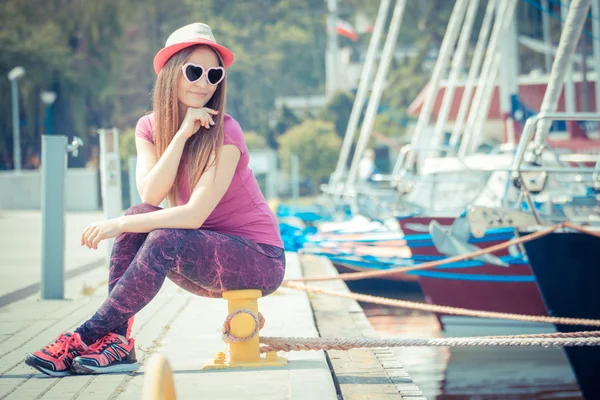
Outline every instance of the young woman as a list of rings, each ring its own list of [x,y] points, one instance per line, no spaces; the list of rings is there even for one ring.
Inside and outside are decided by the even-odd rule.
[[[72,333],[63,333],[54,343],[26,356],[25,363],[51,376],[62,376],[72,373],[130,372],[138,368],[133,337],[129,337],[134,315],[152,300],[167,277],[186,290],[202,296],[219,297],[224,290],[261,289],[263,296],[272,293],[282,282],[285,269],[285,256],[276,218],[270,210],[248,165],[249,155],[240,126],[232,117],[224,113],[226,90],[226,70],[233,61],[233,53],[215,42],[210,27],[199,22],[177,29],[154,58],[154,69],[158,75],[154,91],[153,113],[142,117],[136,126],[137,168],[136,172],[137,186],[144,204],[131,207],[123,217],[91,224],[82,234],[81,244],[96,249],[102,240],[116,237],[110,262],[108,297],[95,314]],[[173,207],[163,209],[157,207],[167,197]]]

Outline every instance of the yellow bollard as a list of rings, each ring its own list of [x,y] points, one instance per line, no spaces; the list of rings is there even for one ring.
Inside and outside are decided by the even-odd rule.
[[[142,399],[147,400],[176,400],[176,395],[173,374],[169,363],[165,356],[159,353],[153,355],[148,364],[145,371],[145,375],[143,387],[143,392]]]
[[[288,364],[287,359],[278,356],[274,353],[264,358],[260,356],[259,339],[259,334],[257,333],[252,337],[245,341],[229,343],[230,357],[228,361],[224,352],[219,352],[213,360],[206,363],[203,369],[222,369],[227,368],[250,367],[283,366]],[[262,296],[262,291],[251,289],[249,290],[242,290],[228,291],[223,293],[223,298],[228,301],[228,313],[230,314],[240,309],[247,310],[258,316],[258,304],[257,300]],[[238,313],[230,320],[230,333],[234,336],[240,338],[247,338],[253,334],[256,329],[256,319],[247,313]]]

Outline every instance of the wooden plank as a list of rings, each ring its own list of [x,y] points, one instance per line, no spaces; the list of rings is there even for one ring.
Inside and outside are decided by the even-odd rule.
[[[341,396],[344,400],[363,399],[377,399],[381,398],[392,399],[401,399],[405,393],[413,399],[424,396],[390,350],[385,348],[375,349],[353,349],[349,351],[327,351],[335,375]],[[318,328],[322,337],[378,337],[368,321],[361,308],[356,301],[344,298],[311,294],[309,298],[313,307]],[[338,274],[327,258],[306,255],[301,258],[304,276],[328,276]],[[311,282],[310,284],[321,288],[343,292],[350,292],[343,281],[326,281],[324,282]]]

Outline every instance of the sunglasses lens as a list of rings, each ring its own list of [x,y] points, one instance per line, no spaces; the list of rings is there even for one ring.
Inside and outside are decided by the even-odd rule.
[[[208,82],[214,85],[220,82],[223,77],[224,73],[225,72],[221,69],[210,69],[208,72]]]
[[[203,69],[202,68],[198,66],[188,65],[185,69],[185,73],[186,77],[189,81],[193,82],[197,80],[201,77],[203,73]]]

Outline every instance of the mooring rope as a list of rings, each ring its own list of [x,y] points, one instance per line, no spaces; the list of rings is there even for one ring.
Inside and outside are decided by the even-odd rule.
[[[414,347],[418,346],[443,347],[489,346],[493,347],[506,346],[533,347],[592,346],[600,346],[600,331],[522,335],[443,338],[426,339],[420,338],[323,338],[289,337],[259,337],[259,342],[264,345],[259,348],[261,353],[277,351],[327,350],[340,350],[344,351],[356,348],[401,347]],[[223,327],[223,340],[228,343],[239,343],[249,340],[258,334],[259,330],[263,328],[265,320],[263,316],[246,309],[238,309],[228,315]],[[249,336],[241,338],[234,335],[230,331],[231,320],[237,315],[242,313],[248,314],[255,320],[255,329]]]
[[[277,351],[330,350],[340,350],[344,351],[357,348],[402,347],[455,347],[482,346],[501,347],[508,346],[531,347],[543,347],[548,348],[553,347],[596,346],[600,345],[600,337],[572,338],[488,338],[484,337],[456,338],[435,338],[431,339],[411,338],[394,339],[390,338],[313,338],[307,337],[301,338],[279,337],[260,337],[260,341],[264,346],[259,347],[261,353]]]
[[[222,340],[227,343],[239,343],[247,341],[254,337],[264,325],[265,321],[263,316],[259,311],[258,315],[250,310],[241,308],[234,311],[227,315],[226,319],[223,326]],[[254,319],[255,325],[254,329],[252,333],[245,337],[239,337],[231,333],[231,322],[234,317],[240,314],[248,314]]]
[[[501,347],[508,346],[531,347],[575,347],[600,345],[600,331],[584,331],[580,332],[520,335],[444,338],[314,338],[306,337],[259,337],[260,353],[282,351],[323,350],[349,350],[355,348],[403,347],[427,346],[432,347],[455,347],[482,346]],[[410,309],[456,315],[567,325],[600,326],[600,320],[591,319],[528,315],[474,310],[399,300],[363,294],[339,292],[306,285],[298,282],[309,281],[352,280],[385,276],[414,270],[430,268],[475,257],[507,248],[512,245],[526,242],[549,234],[561,228],[567,227],[600,238],[600,233],[567,222],[563,222],[543,230],[474,252],[416,266],[383,271],[373,271],[345,274],[338,276],[311,277],[285,280],[282,286],[307,292],[342,297],[360,301]],[[265,321],[260,313],[256,314],[246,309],[240,309],[228,314],[223,327],[223,340],[230,343],[247,341],[257,335]],[[230,333],[230,325],[233,318],[240,313],[249,314],[254,319],[255,329],[249,336],[241,338]]]
[[[315,350],[349,350],[355,348],[397,347],[413,347],[417,346],[444,347],[489,346],[497,347],[502,346],[537,347],[584,346],[595,346],[600,345],[600,331],[585,331],[581,332],[499,336],[488,336],[426,339],[420,338],[313,338],[291,337],[259,337],[259,342],[265,346],[260,346],[260,352]],[[239,309],[227,315],[223,328],[223,340],[227,343],[239,343],[247,341],[255,337],[264,326],[265,320],[262,314],[246,309]],[[253,330],[247,337],[238,337],[230,332],[231,322],[235,316],[240,314],[248,314],[253,318],[255,325]]]
[[[423,311],[434,312],[452,315],[459,315],[486,318],[515,320],[520,321],[549,323],[550,324],[580,325],[589,326],[600,326],[600,320],[580,318],[572,318],[545,316],[528,315],[475,310],[446,306],[435,305],[387,298],[363,294],[339,292],[293,282],[284,282],[282,286],[311,293],[315,293],[347,298],[359,301]]]

